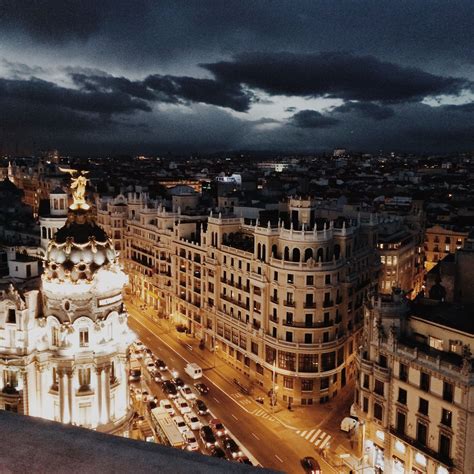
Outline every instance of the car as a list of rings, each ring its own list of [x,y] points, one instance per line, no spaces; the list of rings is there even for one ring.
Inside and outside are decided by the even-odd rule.
[[[225,459],[226,457],[226,455],[224,451],[218,446],[212,446],[210,450],[210,455],[217,458],[221,458]]]
[[[157,383],[163,382],[165,380],[162,375],[160,371],[157,369],[155,369],[155,371],[153,375],[154,381]]]
[[[178,392],[175,385],[170,381],[164,381],[162,385],[163,390],[167,395],[170,398],[175,398],[178,396]]]
[[[187,400],[192,400],[196,399],[196,396],[189,386],[185,385],[186,386],[180,387],[180,389],[181,395]]]
[[[172,380],[176,387],[181,388],[179,387],[184,387],[185,385],[184,381],[179,377],[174,377]]]
[[[238,462],[252,466],[253,466],[252,462],[250,461],[248,457],[244,456],[241,457],[237,459]]]
[[[227,431],[222,423],[219,419],[211,419],[209,423],[209,425],[217,437],[222,437],[226,435],[227,435]]]
[[[356,428],[358,424],[358,421],[352,417],[345,417],[341,422],[340,429],[345,432],[349,432]]]
[[[180,416],[176,416],[172,418],[177,427],[181,434],[183,434],[189,430],[188,426],[187,426],[183,417]]]
[[[312,457],[308,456],[309,457],[305,457],[301,460],[301,464],[303,468],[307,474],[322,474],[322,471],[318,462]]]
[[[136,350],[143,351],[145,348],[145,346],[142,341],[138,340],[137,339],[134,343],[134,347]]]
[[[158,406],[155,400],[150,400],[148,403],[147,407],[149,411],[150,411],[157,407]]]
[[[202,424],[197,415],[192,411],[184,415],[185,420],[190,428],[192,429],[190,430],[197,430],[201,428]]]
[[[155,365],[154,361],[153,361],[152,357],[148,356],[147,355],[144,359],[144,365],[148,367],[150,365]]]
[[[131,387],[131,391],[137,401],[141,401],[142,399],[142,391],[140,388],[134,387],[136,388]]]
[[[181,414],[183,414],[191,412],[191,409],[189,405],[186,400],[181,397],[179,397],[175,399],[174,402],[178,410]]]
[[[184,433],[184,437],[187,444],[186,449],[186,450],[191,451],[195,451],[199,450],[199,445],[194,434],[192,432],[188,431]]]
[[[212,430],[208,425],[201,427],[200,431],[199,429],[200,436],[203,442],[208,448],[217,444],[217,442]]]
[[[223,445],[233,458],[235,459],[244,455],[240,448],[237,444],[232,438],[228,437],[226,437],[223,442]]]
[[[141,377],[141,370],[139,369],[132,369],[130,370],[129,381],[132,382],[136,382],[140,381]]]
[[[163,360],[159,359],[158,358],[155,362],[156,367],[160,370],[167,370],[167,368],[168,368],[166,364]]]
[[[146,366],[147,369],[150,374],[150,375],[154,376],[155,373],[157,369],[156,368],[154,363],[152,361],[150,364],[149,362]]]
[[[209,411],[206,405],[202,400],[198,399],[196,399],[194,405],[199,415],[206,415],[210,412]]]
[[[194,385],[198,392],[204,395],[207,395],[209,392],[209,388],[206,384],[202,383],[198,383],[194,384]]]
[[[170,401],[167,399],[163,399],[159,401],[159,406],[165,410],[166,412],[172,416],[176,415],[175,414],[175,410],[172,405]]]
[[[148,356],[153,357],[153,353],[151,349],[147,348],[145,348],[145,352]]]
[[[147,391],[142,391],[142,400],[145,402],[147,402],[152,399]]]

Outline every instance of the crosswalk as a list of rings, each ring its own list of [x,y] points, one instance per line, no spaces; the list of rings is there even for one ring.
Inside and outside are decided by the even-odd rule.
[[[234,392],[236,393],[231,394],[231,397],[238,401],[241,405],[248,405],[252,403],[252,402],[248,397],[243,394],[239,392]]]
[[[320,429],[314,429],[310,430],[299,430],[295,433],[300,436],[312,444],[314,444],[316,448],[323,449],[329,442],[332,437]]]
[[[266,419],[270,421],[276,421],[276,419],[265,411],[266,410],[261,409],[257,409],[252,412],[252,414],[255,416],[260,417],[264,419]]]

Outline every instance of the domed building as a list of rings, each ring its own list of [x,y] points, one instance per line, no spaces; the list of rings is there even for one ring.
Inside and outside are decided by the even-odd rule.
[[[22,292],[11,286],[0,292],[0,369],[3,373],[0,383],[0,407],[30,415],[73,424],[111,433],[123,433],[127,431],[132,413],[130,405],[128,379],[128,348],[134,337],[129,329],[122,299],[122,290],[127,280],[118,263],[118,256],[109,237],[93,220],[90,209],[84,198],[85,178],[81,175],[72,182],[74,202],[69,208],[66,223],[52,238],[47,248],[40,288]]]

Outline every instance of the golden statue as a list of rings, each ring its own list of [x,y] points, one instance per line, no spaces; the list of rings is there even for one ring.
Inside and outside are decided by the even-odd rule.
[[[71,175],[71,187],[73,198],[73,203],[70,207],[71,210],[83,209],[84,210],[89,210],[90,206],[86,202],[85,198],[85,194],[86,186],[89,181],[85,175],[89,173],[88,171],[78,170],[73,169],[59,168],[62,171]]]

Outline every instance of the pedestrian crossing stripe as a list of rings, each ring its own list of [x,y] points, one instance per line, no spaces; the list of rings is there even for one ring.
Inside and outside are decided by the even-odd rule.
[[[268,419],[270,421],[275,421],[275,418],[267,413],[266,411],[261,409],[257,409],[257,410],[253,412],[253,415],[260,417],[264,419]]]
[[[328,444],[332,436],[324,432],[320,429],[313,429],[311,430],[300,430],[296,431],[296,434],[310,442],[310,443],[315,445],[315,447],[322,449]]]

